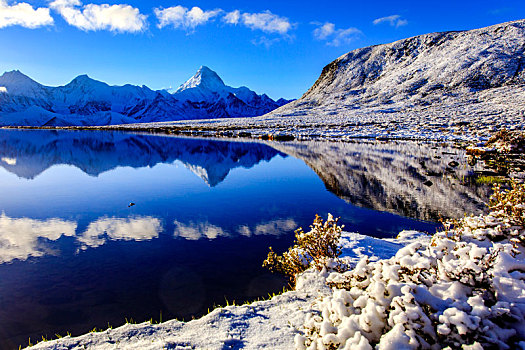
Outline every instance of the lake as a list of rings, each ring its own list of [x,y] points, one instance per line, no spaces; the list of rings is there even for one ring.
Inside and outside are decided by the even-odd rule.
[[[254,300],[282,290],[287,281],[260,267],[271,245],[279,253],[292,244],[295,229],[301,226],[306,229],[316,214],[340,216],[346,230],[378,237],[393,237],[404,228],[433,232],[439,227],[439,217],[463,216],[463,212],[481,212],[489,191],[471,180],[472,170],[460,150],[422,144],[363,142],[353,144],[289,142],[285,143],[245,142],[92,131],[0,130],[0,349],[14,349],[45,337],[52,339],[67,333],[78,335],[92,330],[147,320],[188,319],[200,316],[216,305]]]

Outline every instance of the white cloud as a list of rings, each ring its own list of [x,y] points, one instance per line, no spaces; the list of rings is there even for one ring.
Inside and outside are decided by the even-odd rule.
[[[0,0],[0,28],[17,25],[32,29],[43,26],[51,25],[55,22],[51,16],[48,8],[40,8],[34,9],[29,3],[19,3],[9,6],[6,0]]]
[[[143,241],[150,240],[157,238],[162,228],[160,220],[153,217],[148,216],[144,217],[122,218],[101,218],[89,224],[86,230],[77,240],[85,247],[97,247],[105,244],[107,240],[118,241]]]
[[[362,33],[359,29],[352,27],[345,29],[337,29],[333,23],[327,22],[323,24],[316,22],[311,23],[319,26],[313,30],[313,36],[318,40],[322,40],[326,41],[326,44],[332,46],[339,46],[347,44],[357,39]]]
[[[257,46],[263,46],[267,48],[267,49],[273,45],[275,43],[279,42],[280,40],[280,38],[274,38],[270,39],[264,36],[260,37],[261,38],[251,40],[251,43]]]
[[[348,44],[353,41],[357,39],[362,33],[359,29],[351,27],[352,28],[338,30],[336,33],[335,37],[329,42],[328,41],[328,45],[333,46],[342,46],[340,45]]]
[[[317,28],[313,31],[314,37],[319,40],[324,40],[335,32],[335,25],[332,23],[326,22],[321,26]]]
[[[287,34],[289,30],[291,30],[293,26],[290,21],[286,17],[282,17],[272,13],[269,11],[258,13],[242,13],[241,18],[243,24],[247,27],[253,30],[260,30],[268,33],[272,33]]]
[[[241,16],[241,14],[239,10],[234,10],[234,11],[226,13],[227,14],[223,17],[223,21],[229,24],[237,25],[239,23]]]
[[[194,7],[190,10],[184,6],[177,5],[177,6],[166,8],[155,8],[154,12],[159,22],[158,27],[162,28],[167,26],[171,26],[190,31],[194,30],[197,26],[205,24],[217,16],[221,15],[222,22],[232,25],[236,25],[240,24],[253,30],[260,30],[267,33],[276,33],[282,35],[287,34],[294,26],[288,18],[277,15],[269,11],[253,13],[242,12],[238,9],[229,12],[219,9],[205,11],[198,7]]]
[[[192,30],[198,26],[206,23],[223,11],[219,9],[204,11],[198,7],[194,7],[190,10],[182,6],[178,5],[179,6],[170,7],[165,9],[155,8],[154,12],[159,21],[158,27],[161,28],[171,25],[175,28],[179,28],[187,30]]]
[[[0,93],[6,93],[8,92],[6,87],[2,86],[0,86]]]
[[[104,4],[99,5],[95,4],[90,4],[83,6],[79,0],[56,0],[50,3],[50,7],[59,13],[65,19],[67,23],[80,29],[85,31],[108,30],[121,33],[126,32],[139,32],[145,30],[147,26],[147,16],[140,13],[139,9],[133,7],[129,5],[123,4],[114,5]]]
[[[373,21],[373,24],[376,25],[383,23],[388,23],[392,26],[396,27],[397,28],[408,24],[408,20],[403,19],[402,20],[400,15],[390,15],[392,16],[381,17],[383,18],[378,18]]]

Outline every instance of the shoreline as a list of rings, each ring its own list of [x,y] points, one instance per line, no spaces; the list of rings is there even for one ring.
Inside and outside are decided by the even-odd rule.
[[[199,318],[188,321],[170,320],[157,324],[146,322],[135,324],[128,323],[117,328],[88,333],[74,337],[68,336],[57,339],[42,341],[26,348],[35,350],[80,349],[86,348],[103,350],[121,347],[128,349],[222,349],[226,347],[237,348],[242,347],[247,348],[290,349],[294,347],[294,337],[302,332],[302,328],[308,314],[317,312],[316,299],[330,295],[330,289],[326,283],[329,272],[310,269],[299,276],[296,289],[278,294],[267,300],[256,301],[241,305],[231,305],[217,308]],[[343,232],[341,243],[343,248],[342,258],[354,266],[362,257],[368,257],[374,261],[389,258],[395,255],[397,251],[410,243],[427,241],[430,236],[412,231],[403,231],[408,238],[395,239],[382,239],[349,232]]]
[[[291,132],[273,133],[265,132],[266,127],[256,128],[234,128],[230,129],[212,128],[203,128],[196,125],[180,127],[174,126],[143,126],[140,123],[136,124],[115,125],[99,126],[0,126],[0,130],[45,130],[68,131],[112,131],[153,135],[213,139],[237,141],[276,141],[280,142],[293,141],[311,141],[344,142],[375,141],[399,141],[420,142],[437,143],[458,144],[462,145],[475,143],[475,140],[468,140],[459,138],[455,139],[440,138],[438,134],[436,137],[408,136],[362,135],[323,135],[306,133],[300,134]],[[489,138],[484,138],[476,141],[485,141]]]

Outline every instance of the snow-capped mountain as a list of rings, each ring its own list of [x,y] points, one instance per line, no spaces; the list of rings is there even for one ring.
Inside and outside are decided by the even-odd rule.
[[[274,101],[265,94],[259,95],[246,87],[234,88],[227,86],[217,74],[206,66],[202,66],[193,77],[179,87],[173,94],[176,99],[188,103],[197,111],[210,117],[239,116],[251,117],[267,113],[290,101],[282,100]]]
[[[18,71],[7,72],[0,76],[0,125],[29,125],[33,126],[54,125],[101,125],[146,122],[167,121],[187,119],[238,117],[251,117],[264,114],[288,102],[282,99],[275,101],[264,94],[260,96],[246,87],[234,88],[227,86],[217,74],[207,67],[202,66],[197,73],[172,94],[164,90],[154,91],[145,86],[140,87],[131,85],[113,86],[93,79],[85,75],[78,76],[67,85],[56,87],[44,86]]]
[[[499,96],[523,96],[525,81],[525,19],[473,30],[444,32],[421,35],[386,44],[367,47],[354,50],[340,57],[326,66],[313,86],[299,99],[271,113],[276,116],[303,115],[339,116],[354,115],[361,110],[376,114],[385,112],[406,114],[416,110],[420,114],[426,114],[423,109],[445,104],[447,110],[452,110],[456,104],[466,105],[488,104],[483,110],[495,110],[494,102],[486,91],[494,91]],[[464,110],[457,110],[457,114],[468,112]]]

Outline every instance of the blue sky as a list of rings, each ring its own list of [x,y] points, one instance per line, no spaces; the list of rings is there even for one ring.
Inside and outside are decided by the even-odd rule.
[[[203,1],[155,1],[115,0],[97,1],[65,0],[37,1],[0,0],[0,71],[18,69],[45,85],[64,85],[81,73],[114,85],[126,84],[146,85],[154,89],[176,87],[185,81],[203,64],[216,71],[229,86],[245,85],[260,93],[265,92],[273,98],[298,98],[312,85],[324,66],[339,56],[353,49],[370,45],[385,43],[412,36],[437,31],[473,29],[525,17],[525,0],[473,1],[329,1],[267,1],[263,2]]]

